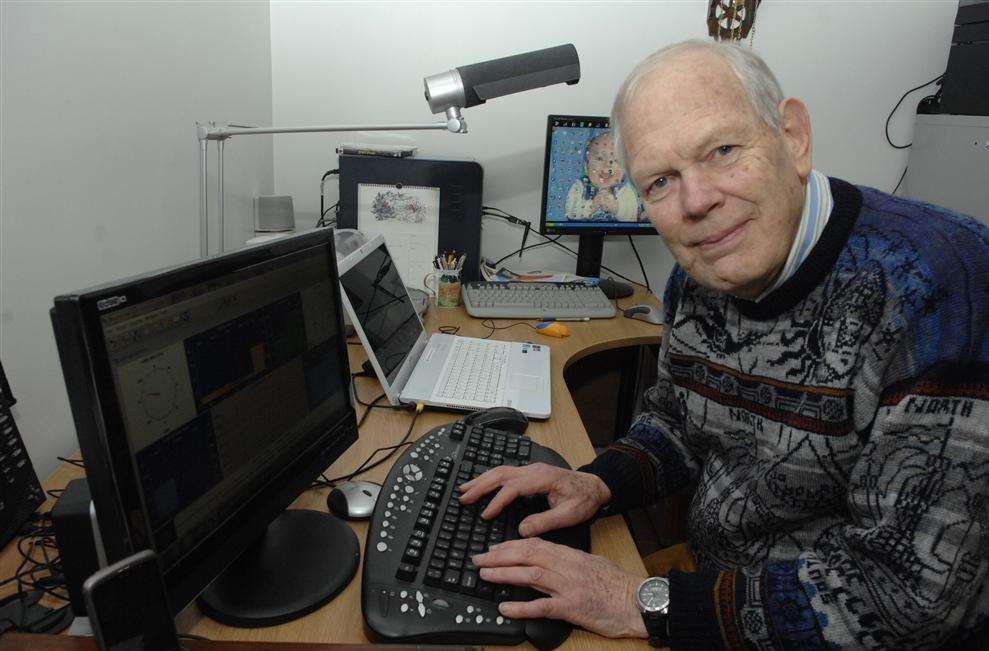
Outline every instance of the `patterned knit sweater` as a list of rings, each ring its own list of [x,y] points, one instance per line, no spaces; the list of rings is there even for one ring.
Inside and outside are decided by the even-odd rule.
[[[830,179],[836,206],[823,235],[795,275],[757,304],[699,287],[678,266],[669,280],[664,299],[665,319],[657,384],[646,393],[647,408],[626,435],[584,469],[599,475],[612,490],[615,511],[650,503],[698,481],[689,512],[689,543],[700,573],[671,573],[671,644],[674,649],[757,648],[867,648],[928,649],[960,642],[989,621],[989,230],[973,220],[942,209]]]

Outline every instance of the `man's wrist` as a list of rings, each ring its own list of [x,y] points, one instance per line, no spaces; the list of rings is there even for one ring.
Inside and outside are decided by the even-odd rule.
[[[612,492],[606,483],[597,474],[589,473],[597,480],[596,484],[597,494],[597,505],[599,509],[607,507],[612,501]]]
[[[608,507],[612,502],[612,494],[610,489],[601,477],[592,472],[582,471],[576,471],[589,476],[588,482],[591,490],[590,498],[595,510],[592,520],[603,516]]]
[[[636,596],[636,592],[642,580],[640,577],[634,577],[630,583],[628,597],[626,601],[631,610],[627,622],[628,634],[624,637],[646,639],[649,637],[642,614]]]

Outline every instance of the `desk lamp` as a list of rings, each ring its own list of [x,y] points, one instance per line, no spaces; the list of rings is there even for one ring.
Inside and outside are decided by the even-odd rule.
[[[444,113],[446,120],[422,124],[297,126],[293,127],[257,127],[234,125],[218,127],[214,123],[196,126],[201,156],[200,181],[200,257],[208,256],[207,159],[207,144],[211,139],[218,142],[218,203],[219,253],[224,252],[224,145],[226,140],[234,136],[267,134],[359,131],[445,130],[454,133],[467,133],[467,125],[461,110],[501,96],[559,83],[574,84],[580,80],[580,65],[575,47],[571,44],[554,47],[464,66],[424,78],[425,97],[433,114]]]

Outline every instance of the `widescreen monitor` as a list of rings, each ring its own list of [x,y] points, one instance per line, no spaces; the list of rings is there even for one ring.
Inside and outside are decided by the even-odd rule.
[[[356,570],[357,540],[347,525],[324,512],[285,509],[356,439],[356,422],[350,399],[350,375],[342,318],[332,230],[298,236],[56,298],[52,318],[73,414],[105,550],[110,563],[149,547],[160,556],[171,608],[176,613],[205,589],[199,602],[205,613],[227,624],[255,626],[284,622],[317,608],[345,584]]]
[[[577,274],[585,276],[599,276],[603,238],[607,235],[655,235],[656,231],[646,216],[637,192],[616,157],[609,118],[597,116],[548,115],[547,127],[540,229],[547,235],[578,234],[580,238]]]

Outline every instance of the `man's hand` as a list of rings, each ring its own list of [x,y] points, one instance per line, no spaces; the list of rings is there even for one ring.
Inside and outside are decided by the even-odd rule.
[[[568,527],[589,520],[602,505],[606,504],[611,498],[610,490],[600,478],[593,474],[567,470],[541,463],[536,463],[528,466],[516,467],[503,466],[492,469],[460,487],[462,491],[461,502],[465,504],[473,503],[496,488],[500,488],[480,517],[487,519],[494,518],[509,504],[518,497],[540,494],[546,494],[551,509],[526,517],[518,526],[519,535],[523,537],[537,536],[547,531]]]
[[[644,621],[636,605],[634,594],[642,578],[625,572],[607,559],[536,538],[510,541],[493,546],[487,553],[475,555],[472,560],[480,569],[480,577],[486,581],[527,586],[547,595],[527,602],[502,602],[498,610],[506,617],[520,619],[545,617],[564,620],[606,637],[647,637]]]

